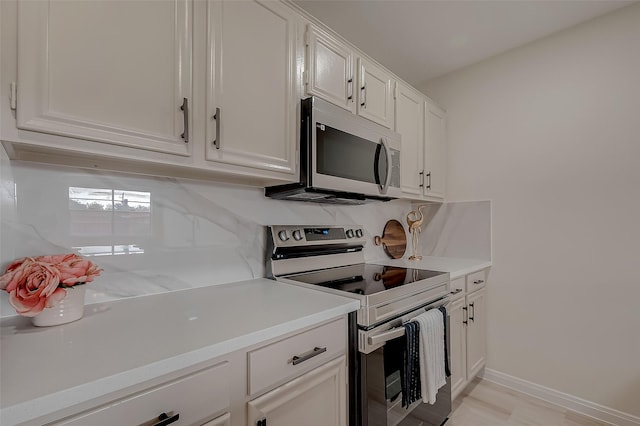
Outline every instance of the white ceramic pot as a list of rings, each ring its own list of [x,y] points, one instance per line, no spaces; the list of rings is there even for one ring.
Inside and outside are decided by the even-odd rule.
[[[46,308],[39,314],[32,318],[32,324],[36,326],[51,326],[63,324],[75,321],[82,318],[84,312],[85,290],[86,285],[78,285],[70,288],[66,288],[66,296],[56,305],[50,308]]]

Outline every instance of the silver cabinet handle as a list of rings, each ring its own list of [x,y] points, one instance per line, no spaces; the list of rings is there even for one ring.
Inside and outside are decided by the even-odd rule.
[[[213,141],[213,145],[217,148],[215,149],[220,149],[221,147],[221,138],[220,134],[221,128],[221,108],[217,107],[216,109],[216,113],[214,114],[212,118],[216,121],[216,136],[214,140]]]
[[[472,282],[474,283],[472,284],[480,284],[484,283],[484,280],[477,280]]]
[[[366,83],[363,83],[363,85],[361,88],[362,99],[361,106],[365,108],[366,110]]]
[[[419,173],[420,177],[420,182],[421,182],[419,186],[420,187],[424,187],[424,171],[420,171]]]
[[[431,172],[430,172],[426,175],[428,178],[428,183],[426,187],[427,189],[431,189]]]
[[[469,320],[473,321],[474,323],[475,311],[474,302],[470,303],[469,304],[469,305],[472,310],[472,311],[469,315]]]
[[[348,88],[347,87],[348,94],[347,92],[348,96],[347,99],[352,101],[353,103],[353,77],[351,77],[351,78],[347,80]]]
[[[463,324],[467,325],[468,323],[468,309],[466,306],[462,308],[464,312],[462,313],[464,314],[463,319]]]
[[[327,347],[315,347],[314,349],[304,354],[298,356],[294,356],[292,359],[292,363],[293,365],[297,365],[323,353],[327,351]]]
[[[462,289],[455,289],[455,290],[450,292],[450,294],[457,294],[463,291]]]
[[[188,98],[183,98],[183,103],[180,108],[183,112],[184,127],[184,130],[181,136],[184,139],[185,143],[189,143],[189,119],[188,102]]]

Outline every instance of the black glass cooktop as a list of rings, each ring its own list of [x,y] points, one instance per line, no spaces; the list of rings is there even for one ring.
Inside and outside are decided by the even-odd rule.
[[[363,263],[291,275],[287,275],[287,279],[304,283],[311,284],[362,295],[369,295],[434,277],[445,274],[444,272],[410,268]]]

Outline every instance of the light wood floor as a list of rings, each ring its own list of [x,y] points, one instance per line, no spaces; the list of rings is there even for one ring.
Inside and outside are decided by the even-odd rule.
[[[451,416],[445,426],[585,426],[610,426],[609,424],[584,416],[538,399],[512,390],[493,383],[482,380],[472,382],[454,402]]]

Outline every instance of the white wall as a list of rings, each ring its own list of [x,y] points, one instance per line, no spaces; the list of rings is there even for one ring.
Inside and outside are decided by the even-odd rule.
[[[488,368],[496,370],[640,417],[640,4],[636,4],[428,83],[420,89],[447,108],[449,120],[448,161],[448,192],[450,200],[491,199],[493,203],[493,263],[488,290]]]

